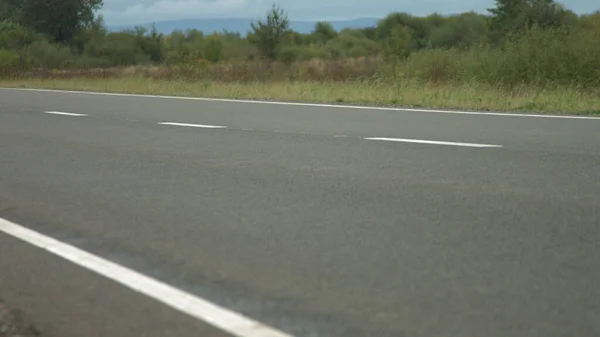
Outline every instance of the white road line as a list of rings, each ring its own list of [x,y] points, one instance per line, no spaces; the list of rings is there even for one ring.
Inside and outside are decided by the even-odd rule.
[[[418,109],[410,108],[377,107],[344,105],[312,103],[288,102],[250,100],[194,97],[171,96],[132,94],[95,92],[89,91],[55,90],[47,89],[4,88],[0,88],[0,90],[30,91],[37,92],[66,93],[71,94],[94,95],[124,97],[154,98],[167,99],[205,101],[253,104],[281,105],[296,106],[334,108],[348,109],[369,110],[397,111],[408,112],[421,112],[446,114],[469,115],[516,117],[541,118],[567,119],[600,120],[600,117],[568,115],[532,114],[497,112],[463,111],[453,110]]]
[[[218,306],[203,299],[182,291],[125,267],[121,266],[79,249],[4,219],[0,218],[0,231],[30,244],[36,246],[85,268],[108,278],[184,313],[210,324],[224,331],[239,337],[292,337],[292,336],[252,320],[239,314]]]
[[[412,143],[427,144],[438,145],[457,146],[464,147],[485,148],[499,148],[503,146],[501,145],[480,144],[470,143],[449,142],[441,141],[436,141],[424,140],[412,139],[392,138],[378,137],[376,138],[363,138],[366,140],[375,140],[382,141],[399,142]]]
[[[72,113],[65,112],[53,111],[46,111],[43,113],[57,115],[69,116],[73,116],[77,117],[82,116],[87,116],[86,114]]]
[[[197,124],[179,123],[171,122],[165,122],[161,123],[157,123],[161,125],[181,126],[189,127],[202,128],[218,129],[222,128],[226,128],[226,126],[205,125]]]

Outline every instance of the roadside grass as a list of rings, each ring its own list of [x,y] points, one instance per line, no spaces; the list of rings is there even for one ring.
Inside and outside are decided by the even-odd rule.
[[[56,78],[34,78],[0,79],[0,87],[7,87],[93,91],[119,93],[145,94],[217,98],[279,100],[285,101],[360,104],[380,106],[416,107],[476,110],[519,111],[578,114],[600,114],[600,91],[580,90],[574,87],[552,87],[538,88],[524,85],[506,89],[481,84],[449,83],[420,83],[416,81],[406,81],[391,85],[386,81],[369,80],[329,81],[293,81],[287,80],[272,82],[223,82],[204,80],[200,81],[160,79],[135,75],[127,75],[113,78],[88,78],[84,77]]]
[[[57,68],[42,64],[29,64],[23,55],[5,55],[4,64],[0,59],[0,86],[14,87],[80,90],[164,95],[335,103],[472,110],[488,110],[580,114],[600,114],[600,57],[600,44],[589,43],[600,39],[600,29],[575,30],[570,28],[545,29],[534,28],[509,37],[498,46],[483,44],[474,45],[466,49],[460,48],[439,49],[427,48],[416,51],[405,57],[393,58],[377,56],[348,58],[297,60],[290,62],[255,60],[231,60],[215,63],[199,58],[189,58],[163,64],[100,68],[82,63],[65,63]]]

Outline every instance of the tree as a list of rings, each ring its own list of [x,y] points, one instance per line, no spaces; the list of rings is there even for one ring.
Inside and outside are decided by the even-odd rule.
[[[313,35],[316,41],[323,44],[331,40],[337,36],[337,32],[329,22],[317,22],[317,23],[313,32]]]
[[[103,6],[103,0],[47,0],[43,1],[35,0],[20,0],[20,6],[16,15],[19,21],[25,26],[33,29],[38,32],[46,34],[52,38],[55,42],[68,44],[72,43],[75,37],[79,32],[88,28],[94,24],[96,12]]]
[[[429,31],[434,28],[433,24],[430,24],[423,18],[416,17],[406,13],[393,13],[378,22],[377,29],[377,39],[382,42],[386,41],[392,34],[396,26],[404,26],[410,28],[412,36],[413,49],[418,49],[426,47],[430,33]]]
[[[250,23],[253,30],[252,34],[249,36],[250,42],[256,46],[261,57],[271,60],[276,60],[278,49],[286,32],[289,28],[289,21],[286,13],[280,8],[274,4],[271,10],[267,14],[266,22],[259,20],[255,23]]]
[[[330,40],[327,44],[327,49],[330,57],[334,58],[363,57],[377,55],[380,51],[380,46],[374,41],[368,39],[360,29],[343,29],[335,39]]]
[[[412,39],[412,34],[411,30],[407,27],[398,25],[399,26],[394,27],[389,38],[387,38],[384,49],[384,56],[387,61],[396,61],[400,59],[404,58],[410,55],[411,51]]]
[[[143,53],[136,41],[137,39],[135,31],[122,31],[124,32],[111,33],[107,35],[105,40],[101,47],[99,56],[108,60],[113,66],[123,66],[146,63],[150,61],[147,55]]]
[[[163,34],[159,33],[153,25],[151,32],[150,30],[149,35],[145,28],[138,27],[135,31],[136,33],[136,43],[142,52],[147,55],[150,61],[157,63],[164,60],[164,39]]]
[[[572,16],[563,6],[551,0],[496,0],[496,7],[487,10],[491,13],[490,26],[490,36],[493,42],[497,42],[512,33],[521,33],[534,26],[542,28],[555,28],[566,24]]]
[[[83,53],[86,54],[97,54],[100,47],[104,41],[108,33],[107,29],[104,22],[103,16],[100,15],[96,18],[93,21],[85,30],[81,30],[76,34],[71,43],[71,46],[78,51],[79,54]]]
[[[223,57],[223,42],[220,36],[216,34],[214,34],[207,37],[204,49],[204,58],[210,62],[215,63],[220,61]]]
[[[429,40],[429,46],[435,48],[455,48],[466,49],[480,43],[484,42],[487,36],[487,24],[485,16],[473,12],[470,12],[448,17],[446,22],[432,31]]]
[[[308,43],[305,43],[309,40],[309,36],[290,30],[286,30],[282,37],[281,44],[290,45],[303,45]]]
[[[31,44],[38,38],[36,33],[18,24],[11,21],[5,20],[7,21],[0,21],[0,49],[18,50],[23,48]]]
[[[0,0],[0,21],[18,21],[18,16],[20,9],[22,0]]]

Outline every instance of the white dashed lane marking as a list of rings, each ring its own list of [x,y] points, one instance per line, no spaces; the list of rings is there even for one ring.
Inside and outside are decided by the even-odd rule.
[[[76,117],[87,116],[86,114],[72,113],[67,112],[51,111],[46,111],[43,113],[48,114],[66,116],[71,116]]]
[[[228,128],[225,126],[208,125],[198,124],[181,123],[171,122],[164,122],[160,123],[157,123],[161,125],[180,126],[187,127],[204,128],[215,129],[219,129]]]
[[[391,142],[396,142],[413,143],[434,145],[455,146],[463,147],[482,148],[499,148],[503,146],[501,145],[482,144],[470,143],[451,142],[441,141],[422,140],[414,139],[390,138],[380,137],[375,138],[363,138],[366,140],[386,141]]]
[[[452,146],[478,148],[499,148],[503,147],[502,145],[484,144],[441,141],[413,139],[378,137],[361,138],[365,140],[411,143],[435,145]],[[224,129],[229,128],[226,126],[216,125],[198,124],[174,122],[160,122],[159,125],[174,126],[211,129]],[[46,111],[43,113],[57,115],[78,117],[83,116],[88,116],[85,114],[54,111]],[[334,138],[350,138],[348,135],[334,135]],[[269,132],[280,133],[282,132],[279,130],[272,130]],[[245,131],[253,131],[252,129],[244,128]],[[299,134],[309,134],[304,131]],[[133,122],[133,120],[126,120],[129,122]]]

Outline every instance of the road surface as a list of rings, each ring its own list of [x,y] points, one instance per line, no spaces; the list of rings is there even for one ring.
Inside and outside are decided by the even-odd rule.
[[[222,101],[0,89],[0,218],[133,271],[289,336],[488,336],[599,336],[600,328],[600,119],[524,115],[344,108],[336,106]],[[100,274],[36,246],[21,237],[5,232],[0,231],[0,298],[26,312],[47,336],[231,336],[237,332],[192,316]]]

